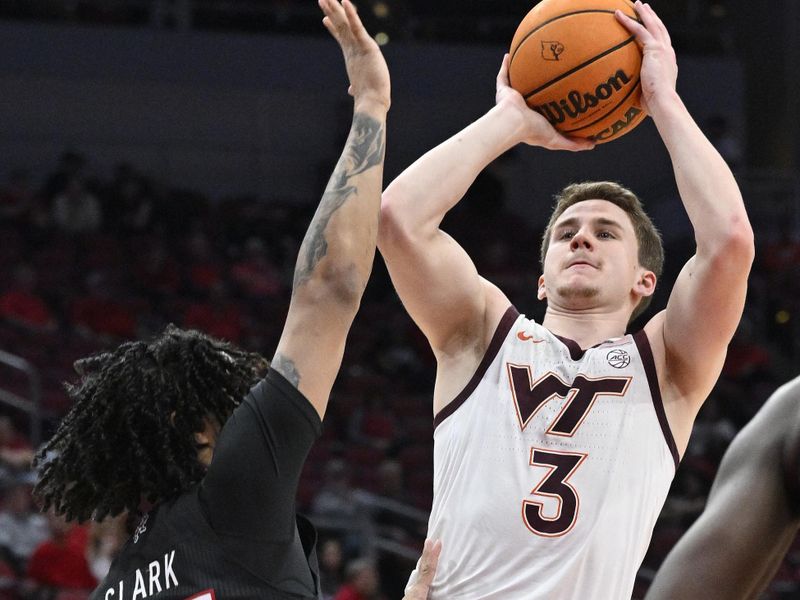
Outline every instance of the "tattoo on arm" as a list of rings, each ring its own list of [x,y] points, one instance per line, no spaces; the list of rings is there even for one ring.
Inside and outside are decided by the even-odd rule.
[[[313,218],[302,244],[294,276],[293,292],[308,280],[319,262],[327,254],[328,246],[325,235],[331,216],[352,196],[358,196],[358,187],[350,182],[352,178],[381,163],[385,150],[384,133],[384,124],[366,114],[355,113],[346,147],[329,181],[319,206]]]
[[[272,361],[270,366],[279,373],[296,388],[299,386],[300,379],[300,375],[294,362],[280,353],[276,353]]]

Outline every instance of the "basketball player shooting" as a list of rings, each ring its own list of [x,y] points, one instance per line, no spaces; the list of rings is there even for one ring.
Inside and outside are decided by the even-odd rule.
[[[800,376],[778,389],[750,422],[735,438],[724,456],[703,513],[665,559],[648,593],[647,600],[666,600],[676,598],[705,598],[709,600],[728,600],[760,597],[780,566],[800,527],[800,387]]]
[[[717,379],[744,304],[747,278],[754,252],[753,236],[739,189],[727,165],[698,128],[676,92],[677,64],[666,27],[647,4],[634,5],[642,24],[615,13],[643,50],[641,76],[644,107],[652,118],[670,155],[680,196],[695,232],[696,253],[681,270],[665,308],[631,336],[626,327],[648,304],[664,261],[660,237],[634,193],[615,183],[597,182],[570,185],[561,192],[542,241],[537,297],[548,304],[541,325],[521,315],[499,288],[480,276],[467,253],[439,227],[444,215],[457,204],[480,171],[500,154],[521,142],[545,148],[577,151],[591,148],[590,142],[563,137],[508,84],[506,57],[497,78],[496,105],[486,114],[412,164],[384,191],[378,244],[404,306],[427,337],[438,361],[434,398],[434,496],[428,535],[442,540],[442,551],[429,598],[501,598],[505,600],[627,598],[698,411]]]
[[[302,244],[295,269],[292,297],[286,322],[267,377],[265,359],[199,333],[171,327],[152,342],[127,342],[114,350],[77,362],[81,380],[69,389],[74,405],[36,461],[42,473],[35,492],[46,508],[80,521],[128,512],[133,518],[131,536],[91,600],[133,600],[156,597],[160,600],[313,599],[320,597],[314,526],[295,514],[295,495],[303,463],[320,430],[331,388],[341,363],[346,338],[371,271],[377,236],[384,158],[386,117],[390,102],[390,75],[378,46],[366,32],[349,0],[320,0],[325,25],[342,49],[355,107],[349,137]],[[426,550],[433,569],[438,546]]]

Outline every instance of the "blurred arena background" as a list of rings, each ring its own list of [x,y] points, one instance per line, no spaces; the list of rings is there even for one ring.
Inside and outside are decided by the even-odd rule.
[[[271,356],[286,313],[296,250],[348,130],[350,106],[338,46],[326,36],[315,1],[305,0],[0,0],[0,575],[0,600],[32,598],[86,599],[87,580],[68,579],[79,568],[66,562],[37,560],[37,548],[57,541],[79,558],[89,551],[96,572],[119,540],[113,524],[73,528],[38,515],[30,500],[30,455],[69,407],[62,387],[76,358],[134,337],[149,336],[168,323],[197,328]],[[775,0],[767,4],[736,0],[655,0],[651,3],[668,25],[679,57],[679,89],[692,113],[735,170],[757,233],[757,251],[744,318],[731,346],[722,378],[702,411],[638,577],[634,598],[641,598],[665,554],[702,510],[719,461],[730,440],[778,385],[799,372],[800,356],[800,10],[797,0]],[[323,533],[320,548],[326,597],[334,597],[346,576],[368,587],[370,577],[380,577],[378,597],[398,598],[424,537],[432,493],[432,392],[434,363],[424,339],[403,311],[379,259],[349,341],[342,373],[335,387],[321,439],[308,462],[299,494],[300,509],[311,514]],[[488,167],[444,225],[468,250],[483,275],[499,284],[520,309],[539,318],[544,313],[534,296],[539,241],[553,193],[570,181],[595,178],[620,180],[641,195],[665,237],[667,262],[660,289],[667,290],[692,250],[691,229],[681,209],[667,156],[650,121],[622,139],[579,156],[518,147]],[[534,1],[359,0],[360,13],[384,49],[393,77],[386,182],[421,154],[484,112],[493,102],[495,73],[516,26]],[[800,598],[800,541],[792,548],[765,599]],[[639,323],[666,303],[662,292]]]

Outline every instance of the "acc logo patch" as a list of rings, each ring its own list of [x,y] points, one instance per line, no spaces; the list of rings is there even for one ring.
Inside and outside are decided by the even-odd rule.
[[[545,60],[554,61],[558,61],[560,55],[564,52],[565,48],[561,42],[555,41],[541,41],[542,49],[542,56]]]
[[[607,355],[607,360],[610,366],[619,369],[625,368],[630,364],[631,360],[629,353],[622,349],[613,349]]]

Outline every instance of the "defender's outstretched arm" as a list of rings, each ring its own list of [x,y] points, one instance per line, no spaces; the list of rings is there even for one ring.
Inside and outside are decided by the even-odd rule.
[[[342,49],[350,84],[349,92],[354,98],[354,115],[349,137],[302,243],[295,270],[291,302],[285,326],[271,365],[303,393],[323,417],[330,391],[341,364],[346,337],[358,308],[371,271],[376,246],[384,161],[386,116],[390,105],[390,83],[388,69],[378,46],[365,30],[350,0],[318,0],[326,16],[323,22]]]

